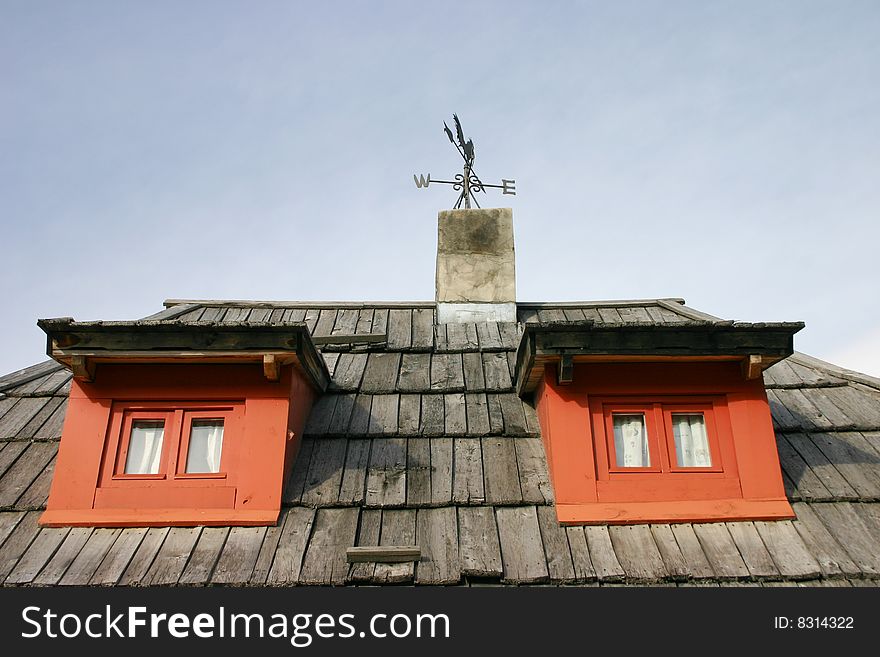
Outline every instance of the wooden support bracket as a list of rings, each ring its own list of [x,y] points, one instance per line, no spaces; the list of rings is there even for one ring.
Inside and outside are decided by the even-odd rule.
[[[573,357],[570,355],[562,355],[558,367],[558,383],[561,385],[571,384],[573,380]]]
[[[346,551],[346,558],[349,563],[366,562],[379,562],[388,563],[418,561],[421,555],[420,546],[361,546],[359,547],[349,547]]]
[[[77,355],[71,356],[71,367],[74,378],[81,381],[90,382],[94,380],[96,364],[85,356]]]
[[[746,379],[751,380],[759,378],[762,374],[764,367],[764,360],[762,356],[752,354],[745,359],[742,364],[743,373]]]
[[[263,357],[263,368],[264,376],[270,381],[278,381],[280,377],[281,365],[275,355],[271,354],[265,354]]]

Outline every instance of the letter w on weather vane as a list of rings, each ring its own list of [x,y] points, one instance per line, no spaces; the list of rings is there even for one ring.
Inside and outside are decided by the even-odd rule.
[[[458,209],[463,208],[470,209],[472,201],[478,209],[481,207],[476,197],[476,193],[486,193],[486,188],[492,188],[501,189],[503,194],[515,195],[515,180],[502,179],[500,185],[488,184],[483,183],[477,175],[473,168],[473,163],[475,158],[473,141],[465,139],[458,116],[453,113],[453,118],[456,131],[455,137],[444,121],[444,130],[449,140],[459,153],[464,161],[463,173],[454,175],[455,180],[437,180],[431,179],[430,173],[423,175],[412,175],[417,188],[426,188],[432,183],[451,184],[454,190],[460,193],[454,208]]]

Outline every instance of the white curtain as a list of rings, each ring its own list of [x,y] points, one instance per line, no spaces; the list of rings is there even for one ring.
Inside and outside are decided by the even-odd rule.
[[[673,414],[672,419],[677,463],[679,467],[711,467],[711,457],[704,418],[702,414]]]
[[[617,467],[650,467],[650,462],[647,434],[644,415],[640,414],[613,414],[613,425]]]
[[[194,420],[192,424],[187,455],[186,473],[215,473],[220,471],[223,436],[223,420]]]
[[[124,471],[127,474],[157,474],[159,471],[164,433],[164,423],[155,421],[133,421]]]

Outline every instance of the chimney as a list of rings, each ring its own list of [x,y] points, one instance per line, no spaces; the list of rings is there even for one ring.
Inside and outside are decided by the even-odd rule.
[[[511,208],[490,208],[486,209],[467,209],[440,211],[438,218],[438,243],[436,277],[436,297],[438,323],[453,323],[495,321],[516,322],[515,263],[512,212]]]

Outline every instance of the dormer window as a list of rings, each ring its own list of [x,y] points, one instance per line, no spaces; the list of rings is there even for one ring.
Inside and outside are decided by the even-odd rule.
[[[590,321],[527,326],[517,355],[517,384],[520,395],[534,394],[554,490],[558,520],[567,524],[659,522],[695,522],[789,518],[794,515],[784,493],[769,408],[760,374],[762,369],[792,353],[792,336],[801,324],[743,325],[701,323],[688,326],[634,324],[594,327]]]
[[[274,525],[280,511],[282,488],[299,446],[299,436],[314,399],[327,385],[328,373],[303,324],[262,326],[135,323],[87,324],[64,319],[40,322],[49,335],[49,354],[75,371],[51,494],[41,524],[55,526]]]

